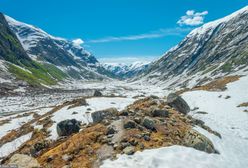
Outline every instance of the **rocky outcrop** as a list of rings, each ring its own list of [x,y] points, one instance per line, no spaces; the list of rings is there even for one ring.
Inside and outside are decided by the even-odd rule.
[[[168,95],[167,100],[168,105],[169,105],[174,108],[180,112],[184,114],[187,114],[190,110],[190,108],[186,101],[182,98],[176,94],[174,93],[172,93]]]
[[[16,154],[12,156],[9,161],[8,165],[15,165],[19,167],[17,168],[41,168],[41,167],[37,160],[36,159],[26,155],[20,154]]]
[[[68,136],[74,133],[75,133],[79,132],[80,128],[80,122],[75,119],[70,119],[72,120],[66,120],[62,121],[57,124],[57,132],[59,136]]]
[[[116,117],[118,113],[117,109],[113,108],[109,108],[109,109],[98,111],[91,113],[91,118],[92,116],[93,123],[98,123],[105,119],[111,118],[112,117]]]

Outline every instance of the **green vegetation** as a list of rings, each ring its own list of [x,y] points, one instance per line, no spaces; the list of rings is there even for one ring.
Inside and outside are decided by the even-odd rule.
[[[41,86],[41,84],[49,85],[53,85],[57,83],[57,81],[60,81],[67,77],[67,75],[63,72],[54,66],[52,65],[47,64],[43,65],[39,63],[32,61],[32,66],[28,67],[29,66],[22,66],[29,71],[26,71],[19,67],[12,64],[9,64],[8,67],[9,71],[17,77],[18,79],[23,80],[29,83],[30,85],[35,86]]]

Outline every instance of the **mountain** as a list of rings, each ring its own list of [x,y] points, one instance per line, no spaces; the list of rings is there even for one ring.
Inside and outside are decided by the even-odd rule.
[[[102,64],[103,68],[104,68],[115,76],[115,78],[122,79],[124,79],[131,78],[140,73],[145,69],[147,68],[149,63],[147,62],[135,62],[130,64],[118,63],[104,63]]]
[[[13,89],[18,85],[25,85],[25,82],[20,81],[25,81],[30,84],[37,86],[42,84],[46,85],[55,84],[57,80],[61,77],[62,73],[59,73],[59,71],[54,71],[47,69],[41,64],[31,59],[28,55],[23,48],[16,35],[12,31],[9,27],[4,15],[0,13],[0,70],[0,81],[1,85],[0,90],[1,92],[1,88]],[[11,85],[6,85],[5,83],[9,83]]]
[[[164,54],[162,58],[150,64],[149,66],[142,74],[134,79],[162,85],[166,87],[178,86],[183,87],[192,87],[210,81],[215,78],[223,76],[235,74],[238,70],[240,75],[247,68],[248,62],[248,5],[230,15],[218,20],[204,24],[204,25],[191,31],[178,45],[174,47]]]
[[[101,80],[108,79],[107,75],[112,75],[105,71],[105,69],[100,66],[99,63],[95,57],[81,46],[72,41],[61,38],[58,38],[50,35],[44,31],[31,25],[17,21],[11,17],[1,14],[1,35],[0,39],[2,43],[0,59],[4,62],[12,63],[12,64],[17,66],[10,66],[13,68],[8,68],[8,71],[15,75],[19,79],[23,80],[33,85],[38,85],[41,83],[47,85],[55,84],[60,81],[69,80]],[[33,77],[29,77],[30,74],[22,75],[30,71]],[[1,75],[3,80],[3,76],[7,79],[11,77],[6,77],[6,70],[4,75]],[[22,68],[23,72],[18,69]],[[42,76],[43,80],[39,80]],[[40,74],[42,70],[42,75]]]

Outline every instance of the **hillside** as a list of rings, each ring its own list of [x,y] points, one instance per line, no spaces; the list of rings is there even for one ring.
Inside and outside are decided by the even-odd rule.
[[[247,48],[248,40],[248,8],[247,6],[242,9],[230,15],[218,20],[205,24],[189,33],[178,45],[174,47],[164,54],[164,56],[150,65],[143,74],[134,79],[139,80],[146,82],[161,84],[163,83],[164,87],[192,87],[210,81],[215,78],[232,74],[247,69],[248,57],[248,46]]]

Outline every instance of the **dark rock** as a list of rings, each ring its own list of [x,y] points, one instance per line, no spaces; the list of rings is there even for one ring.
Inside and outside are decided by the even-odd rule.
[[[106,134],[108,135],[117,133],[116,132],[116,128],[114,126],[110,126],[108,127],[107,128],[107,133]]]
[[[144,135],[144,137],[143,137],[145,141],[150,141],[150,137],[148,135]]]
[[[101,92],[97,90],[95,90],[93,96],[95,97],[99,97],[103,96]]]
[[[62,121],[57,124],[57,132],[59,136],[68,136],[74,133],[75,133],[79,132],[80,128],[80,122],[75,119],[70,119],[72,120],[66,120]]]
[[[136,128],[136,123],[135,122],[131,120],[128,120],[124,122],[124,128],[127,129],[131,129]]]
[[[182,98],[174,93],[172,93],[168,95],[167,99],[168,105],[174,108],[180,112],[184,114],[187,114],[190,110],[190,108],[186,101]]]
[[[159,109],[154,109],[154,111],[153,109],[151,113],[153,117],[168,117],[169,116],[169,112],[167,110]]]
[[[155,121],[151,118],[149,117],[145,117],[142,123],[142,125],[148,129],[153,130],[155,130]]]
[[[98,123],[102,121],[104,119],[111,118],[117,116],[118,112],[117,109],[113,108],[108,109],[99,111],[98,111],[91,113],[91,116],[93,120],[93,123]]]
[[[74,111],[72,114],[73,115],[77,114],[79,113]]]
[[[122,116],[128,116],[128,112],[126,110],[119,112],[119,114],[117,115]]]

